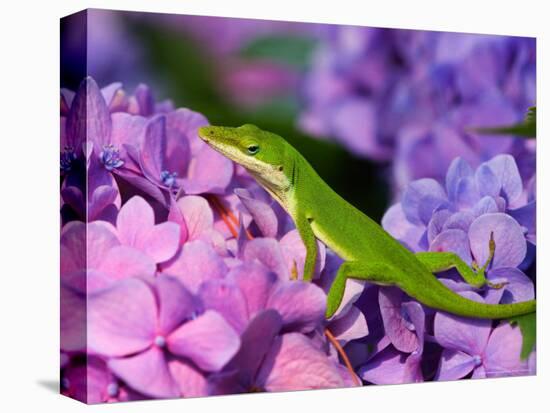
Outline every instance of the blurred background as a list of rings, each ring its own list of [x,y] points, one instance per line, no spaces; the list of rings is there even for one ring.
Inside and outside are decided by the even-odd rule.
[[[493,135],[476,135],[472,127],[508,125],[521,121],[528,107],[535,104],[535,40],[530,38],[374,28],[212,17],[96,10],[91,10],[61,28],[63,51],[61,86],[75,91],[84,75],[92,75],[101,88],[113,82],[122,82],[127,91],[144,82],[153,89],[157,100],[170,99],[176,107],[186,107],[204,114],[212,124],[234,126],[250,123],[282,135],[301,151],[328,183],[353,204],[377,220],[411,180],[430,176],[443,182],[448,165],[457,156],[463,156],[473,167],[499,153],[513,153],[525,180],[535,173],[535,143],[521,138]]]

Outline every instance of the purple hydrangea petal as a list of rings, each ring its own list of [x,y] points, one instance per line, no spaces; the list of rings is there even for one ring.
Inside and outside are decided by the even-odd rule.
[[[118,190],[111,186],[103,185],[96,188],[92,195],[91,199],[89,199],[88,214],[88,220],[91,221],[95,220],[101,213],[105,208],[114,203],[118,195]]]
[[[238,335],[235,331],[224,319],[221,315],[212,310],[208,310],[197,318],[186,323],[170,334],[167,340],[168,349],[173,353],[190,359],[200,368],[206,371],[219,371],[238,351],[240,344],[240,340]]]
[[[191,318],[194,314],[195,308],[195,299],[183,286],[176,278],[161,274],[155,278],[155,283],[159,304],[159,333],[167,335],[177,327],[184,321]]]
[[[466,376],[477,366],[474,357],[461,351],[449,349],[444,349],[441,358],[439,366],[435,379],[439,381],[457,380]]]
[[[436,211],[433,215],[428,224],[427,231],[427,238],[429,243],[431,244],[439,233],[443,230],[445,224],[448,219],[452,214],[452,212],[446,209],[441,209],[443,210]]]
[[[266,357],[258,376],[258,381],[269,392],[343,387],[343,381],[335,363],[311,343],[310,339],[299,333],[289,333],[277,337]]]
[[[379,353],[364,366],[359,369],[359,374],[362,379],[368,382],[376,384],[399,384],[417,382],[419,378],[415,371],[411,368],[409,360],[411,356],[399,352],[392,347],[388,347]]]
[[[509,215],[513,217],[527,232],[526,237],[535,244],[536,242],[536,201],[532,201],[518,208],[507,211]]]
[[[445,313],[437,312],[434,321],[434,335],[440,345],[448,349],[461,351],[471,355],[481,355],[486,345],[491,329],[491,320],[483,319],[467,319]],[[483,300],[477,293],[465,291],[459,294],[474,301],[483,302]]]
[[[367,322],[365,316],[357,307],[352,305],[346,312],[330,322],[329,328],[331,332],[342,346],[344,346],[349,342],[367,336],[369,332]]]
[[[418,225],[414,225],[409,222],[403,210],[402,204],[398,203],[393,205],[387,210],[382,219],[382,227],[394,237],[407,245],[411,249],[414,251],[419,251],[420,240],[424,233],[424,228]]]
[[[501,187],[499,180],[493,171],[487,163],[482,163],[477,169],[475,173],[476,186],[481,197],[482,196],[495,197],[499,195]]]
[[[145,133],[143,147],[140,152],[140,164],[144,174],[149,180],[158,184],[161,184],[161,174],[165,162],[166,150],[166,120],[165,116],[157,116],[148,121]]]
[[[433,241],[430,246],[430,251],[440,252],[442,251],[455,252],[465,263],[470,264],[472,260],[470,252],[470,246],[468,236],[465,231],[458,229],[448,229],[440,233]]]
[[[116,229],[110,224],[100,221],[95,221],[87,225],[80,223],[78,231],[83,231],[83,234],[86,238],[86,244],[81,246],[85,251],[87,249],[87,253],[86,262],[82,264],[87,266],[89,268],[96,268],[100,266],[109,250],[114,247],[121,244],[116,233]],[[82,249],[79,253],[78,249],[80,245],[77,244],[72,246],[73,256],[77,255],[82,255]],[[92,246],[93,248],[86,248],[86,245]],[[63,238],[64,230],[62,236],[62,243],[64,243]],[[69,245],[68,241],[65,245]],[[63,229],[68,228],[68,225]]]
[[[478,264],[483,265],[489,256],[489,242],[492,231],[496,247],[492,264],[492,268],[509,267],[517,267],[523,260],[526,254],[527,248],[526,241],[522,230],[519,224],[511,217],[503,213],[495,213],[491,214],[486,214],[477,218],[471,225],[468,235],[473,256]]]
[[[522,361],[520,357],[522,345],[522,335],[519,328],[511,326],[507,321],[496,327],[489,338],[484,356],[484,363],[487,377],[495,377],[524,375],[529,373],[527,361]]]
[[[468,182],[473,175],[473,171],[471,167],[463,158],[457,157],[451,163],[448,169],[445,183],[448,196],[451,202],[458,202],[461,196],[461,192],[466,189],[461,182]]]
[[[501,267],[490,271],[487,276],[488,280],[495,282],[496,279],[504,280],[508,283],[503,287],[504,293],[501,300],[502,303],[507,303],[520,302],[534,299],[535,292],[533,283],[530,278],[525,275],[522,271],[516,268],[506,267]]]
[[[280,245],[274,238],[256,238],[245,244],[243,255],[244,261],[252,261],[256,260],[278,275],[281,280],[288,280],[290,276]]]
[[[109,356],[124,356],[144,350],[152,343],[155,333],[157,318],[157,311],[155,298],[150,288],[142,281],[134,278],[121,281],[110,288],[91,295],[88,301],[88,342],[89,348],[101,354]]]
[[[388,287],[390,288],[380,288],[379,293],[379,305],[385,332],[396,349],[402,352],[410,353],[418,348],[419,344],[418,338],[412,328],[412,324],[404,319],[401,305],[402,305],[403,292],[396,288]]]
[[[109,359],[108,364],[111,371],[138,392],[151,397],[164,398],[180,397],[179,390],[170,373],[163,351],[157,347],[153,346],[147,350],[131,357]]]
[[[296,281],[291,282],[281,282],[275,286],[268,300],[266,307],[276,309],[282,317],[284,327],[289,330],[299,331],[305,333],[312,331],[318,324],[324,320],[324,315],[326,307],[326,296],[322,289],[314,284],[306,282]]]
[[[265,308],[271,291],[274,285],[279,282],[276,274],[270,272],[262,265],[252,262],[245,262],[234,268],[227,274],[226,278],[238,286],[246,298],[248,313],[252,319],[257,313]]]
[[[451,215],[445,223],[443,227],[444,230],[453,229],[458,229],[467,232],[471,224],[475,218],[471,212],[467,211],[461,211]]]
[[[193,293],[197,292],[201,284],[207,280],[223,278],[227,270],[227,268],[223,260],[210,245],[201,240],[196,240],[185,243],[179,253],[170,261],[161,265],[161,271],[166,274],[176,276],[183,284],[188,289]]]
[[[234,284],[224,279],[225,280],[210,280],[202,284],[199,290],[198,294],[202,301],[205,309],[215,310],[222,315],[225,319],[238,333],[242,333],[247,325],[249,316],[247,306],[246,299],[242,291]]]
[[[472,212],[475,217],[478,217],[482,215],[491,213],[495,213],[499,211],[497,204],[494,198],[490,196],[485,196],[481,199],[480,199],[472,209]]]
[[[513,204],[516,199],[523,193],[523,185],[521,177],[514,158],[510,155],[506,154],[496,156],[486,163],[500,182],[501,192],[509,204]]]
[[[241,346],[238,352],[229,363],[225,370],[237,372],[231,379],[237,383],[227,383],[227,379],[221,378],[214,381],[219,390],[220,385],[226,387],[230,384],[233,388],[240,388],[245,391],[250,389],[254,384],[256,375],[266,354],[270,349],[282,326],[282,321],[278,313],[274,310],[266,310],[258,313],[250,322],[246,329],[241,336]]]
[[[447,197],[444,190],[440,184],[433,179],[427,178],[414,181],[408,186],[403,195],[402,205],[405,215],[410,222],[417,225],[422,224],[427,225],[434,211],[435,211],[448,203]]]

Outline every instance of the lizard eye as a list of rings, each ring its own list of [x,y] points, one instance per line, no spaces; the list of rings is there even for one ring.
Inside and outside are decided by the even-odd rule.
[[[255,155],[259,150],[259,146],[257,145],[252,145],[248,146],[247,150],[250,155]]]

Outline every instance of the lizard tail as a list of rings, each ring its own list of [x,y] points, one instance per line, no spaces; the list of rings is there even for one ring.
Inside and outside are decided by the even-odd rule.
[[[532,300],[509,304],[490,304],[474,301],[464,297],[448,288],[434,277],[427,283],[430,284],[426,289],[411,291],[404,290],[411,296],[427,306],[440,310],[461,316],[474,318],[489,319],[505,319],[517,316],[531,313],[536,311],[536,300]],[[429,289],[429,294],[423,293]]]

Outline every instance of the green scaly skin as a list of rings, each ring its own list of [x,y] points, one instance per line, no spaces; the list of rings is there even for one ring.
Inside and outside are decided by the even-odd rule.
[[[346,280],[350,278],[368,281],[379,285],[396,286],[423,304],[436,309],[462,316],[477,318],[501,319],[534,312],[536,305],[535,300],[516,303],[495,305],[476,302],[465,298],[444,286],[432,273],[455,267],[467,282],[477,288],[487,284],[484,273],[490,259],[480,268],[477,264],[473,270],[453,253],[426,252],[415,254],[408,250],[376,223],[337,194],[323,181],[303,156],[280,136],[248,124],[237,128],[210,126],[200,128],[199,136],[214,149],[245,168],[280,204],[290,215],[294,221],[306,248],[307,253],[304,268],[304,280],[312,280],[317,254],[317,237],[345,260],[338,272],[327,297],[327,319],[338,310],[344,295]],[[493,245],[492,235],[488,246],[492,256],[497,246]],[[488,284],[495,288],[502,287]]]

